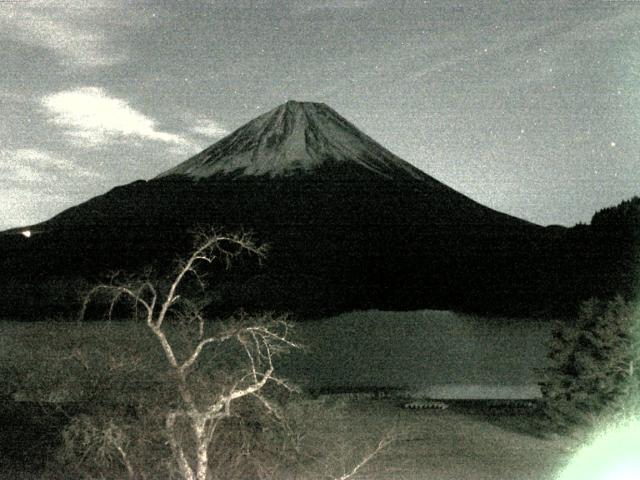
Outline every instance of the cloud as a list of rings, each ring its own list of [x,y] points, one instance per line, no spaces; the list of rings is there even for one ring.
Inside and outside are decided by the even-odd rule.
[[[80,178],[98,177],[99,175],[95,172],[80,166],[70,160],[56,156],[48,152],[35,149],[28,148],[24,149],[4,150],[0,151],[0,159],[2,163],[2,169],[0,169],[0,179],[6,184],[26,184],[31,188],[57,184],[71,184]]]
[[[22,162],[22,165],[34,166],[40,169],[49,170],[56,170],[84,177],[88,177],[97,176],[97,173],[81,167],[74,162],[66,158],[59,157],[47,152],[31,148],[17,149],[10,152],[15,162]]]
[[[19,182],[29,183],[33,183],[42,182],[46,177],[40,171],[33,167],[29,165],[15,165],[10,168],[13,179]]]
[[[134,137],[140,139],[163,142],[183,146],[191,145],[190,141],[179,135],[158,130],[154,120],[135,110],[124,100],[107,95],[103,89],[96,87],[83,87],[73,90],[64,91],[46,96],[42,100],[43,105],[51,116],[52,122],[66,129],[68,134],[75,139],[76,143],[86,146],[96,146],[114,141],[121,137]]]
[[[0,221],[0,230],[43,221],[64,209],[83,201],[90,197],[99,183],[105,181],[99,173],[83,167],[76,162],[44,150],[25,148],[23,149],[8,149],[0,150]]]
[[[354,9],[371,7],[377,4],[377,0],[325,0],[323,1],[315,1],[308,5],[303,6],[303,11],[311,11],[323,9]]]
[[[125,58],[121,50],[117,53],[112,49],[107,48],[106,36],[97,27],[96,22],[91,20],[108,5],[98,1],[91,5],[78,8],[78,4],[71,4],[65,1],[53,2],[42,0],[1,2],[0,23],[4,35],[20,42],[48,49],[56,53],[63,64],[76,67],[88,67],[107,66],[122,62]]]
[[[214,120],[206,119],[200,119],[196,124],[191,130],[195,133],[199,134],[206,137],[213,138],[219,138],[227,135],[230,132]]]
[[[57,192],[53,188],[35,191],[31,188],[8,186],[4,181],[0,189],[0,204],[4,207],[0,211],[0,230],[32,224],[45,220],[65,209],[85,200],[90,196],[86,193],[64,192],[59,188]]]
[[[96,190],[104,187],[105,177],[93,169],[82,166],[78,161],[72,158],[37,148],[19,148],[17,149],[0,149],[0,222],[0,230],[39,222],[47,219],[63,210],[79,203],[95,195]]]

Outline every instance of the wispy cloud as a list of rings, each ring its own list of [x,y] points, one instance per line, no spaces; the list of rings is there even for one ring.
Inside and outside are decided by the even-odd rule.
[[[35,168],[29,165],[12,165],[7,169],[10,174],[12,180],[16,181],[20,183],[28,183],[32,184],[42,182],[46,178],[42,172]]]
[[[0,150],[0,219],[0,230],[45,220],[61,210],[69,207],[90,196],[90,192],[96,188],[97,183],[102,181],[101,175],[92,170],[79,165],[77,161],[71,160],[44,150],[26,148],[24,149],[8,149]]]
[[[375,0],[324,0],[314,2],[310,5],[305,5],[302,10],[310,11],[322,9],[350,9],[370,7],[376,5],[377,1]]]
[[[80,166],[75,162],[48,152],[31,148],[24,148],[10,151],[10,155],[17,165],[26,165],[48,171],[52,170],[62,172],[71,173],[75,176],[90,177],[97,176],[97,173]]]
[[[62,1],[52,2],[45,0],[3,2],[0,11],[0,25],[3,35],[17,41],[47,49],[57,54],[61,63],[75,67],[91,67],[112,65],[124,61],[125,57],[121,49],[117,52],[108,46],[105,35],[91,19],[105,6],[104,2],[98,1],[90,5]]]
[[[33,188],[55,183],[70,183],[76,179],[100,176],[96,172],[83,167],[66,158],[60,157],[46,151],[29,148],[23,149],[0,150],[0,158],[2,166],[0,170],[0,179],[9,184],[27,184]]]
[[[196,124],[191,130],[193,132],[206,137],[213,138],[219,138],[226,135],[230,132],[217,122],[213,120],[209,119],[201,119],[196,122]]]
[[[42,103],[49,113],[52,122],[66,129],[66,133],[76,140],[80,145],[93,146],[108,143],[122,137],[134,137],[139,139],[163,142],[187,147],[192,144],[189,140],[179,135],[163,131],[157,128],[155,120],[132,108],[125,100],[110,96],[101,88],[95,87],[83,87],[73,90],[64,91],[43,97]]]
[[[0,203],[3,207],[0,211],[0,230],[37,223],[43,221],[64,209],[85,200],[90,196],[86,193],[65,192],[60,189],[50,188],[35,190],[27,188],[10,186],[4,182],[0,188]]]

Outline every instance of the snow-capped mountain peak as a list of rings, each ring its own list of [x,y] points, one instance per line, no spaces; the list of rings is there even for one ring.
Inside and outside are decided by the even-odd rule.
[[[295,173],[310,172],[326,162],[354,162],[371,171],[387,177],[408,176],[421,180],[427,175],[393,154],[366,135],[328,106],[321,103],[289,101],[249,122],[215,144],[159,176],[182,175],[200,178],[217,174],[285,176]]]

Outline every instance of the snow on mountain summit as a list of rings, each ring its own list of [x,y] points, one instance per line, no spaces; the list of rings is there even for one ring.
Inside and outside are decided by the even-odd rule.
[[[327,162],[354,162],[369,170],[386,177],[409,176],[415,179],[424,179],[427,175],[393,154],[363,133],[332,109],[321,103],[289,101],[256,118],[198,154],[158,176],[179,175],[201,178],[219,174],[261,175],[278,176],[310,171]]]

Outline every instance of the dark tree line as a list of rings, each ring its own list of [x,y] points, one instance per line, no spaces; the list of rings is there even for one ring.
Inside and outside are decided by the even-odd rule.
[[[590,225],[579,224],[567,231],[565,236],[560,239],[556,262],[557,269],[565,272],[561,291],[575,307],[582,301],[595,297],[603,299],[611,299],[618,295],[627,300],[632,300],[639,290],[640,280],[640,197],[635,197],[616,206],[601,210],[594,215]]]
[[[351,186],[336,186],[330,178],[323,187],[283,178],[266,184],[233,183],[184,185],[184,181],[171,179],[121,187],[51,220],[50,232],[25,240],[20,235],[0,239],[0,250],[1,316],[29,318],[72,314],[78,310],[78,289],[83,285],[105,280],[110,272],[135,273],[149,267],[162,276],[164,267],[189,250],[192,227],[214,217],[227,229],[253,231],[257,239],[272,246],[268,260],[262,265],[240,265],[211,286],[207,294],[214,311],[229,313],[242,306],[245,310],[292,312],[301,317],[315,317],[357,309],[411,310],[433,308],[512,316],[575,316],[580,303],[592,297],[609,299],[619,295],[629,301],[640,288],[640,197],[597,212],[589,225],[544,228],[506,220],[504,224],[488,225],[480,217],[449,218],[450,213],[466,211],[464,205],[434,207],[418,191],[413,198],[401,185],[364,211],[351,204]],[[241,199],[249,196],[260,201],[249,204]],[[101,213],[95,217],[87,217],[86,209]],[[433,218],[424,219],[421,212],[431,211]],[[389,185],[381,183],[378,188],[390,190]],[[239,195],[244,188],[252,195]]]

